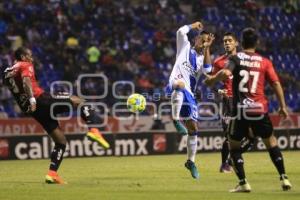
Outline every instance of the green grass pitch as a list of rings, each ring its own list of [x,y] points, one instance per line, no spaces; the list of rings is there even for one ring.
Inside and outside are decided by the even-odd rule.
[[[60,175],[69,183],[66,185],[48,185],[44,183],[44,176],[47,170],[49,162],[48,160],[11,161],[0,161],[0,200],[33,200],[37,199],[50,200],[95,200],[114,199],[131,200],[135,199],[144,200],[148,199],[153,200],[172,200],[179,199],[190,200],[192,199],[203,200],[209,199],[216,200],[228,199],[233,200],[245,200],[249,199],[258,200],[279,200],[300,199],[300,152],[284,152],[286,168],[290,179],[293,185],[292,191],[285,192],[281,191],[280,183],[276,172],[266,152],[259,153],[248,153],[244,155],[247,177],[252,187],[252,192],[248,194],[229,194],[227,190],[233,188],[237,182],[236,177],[232,174],[220,174],[218,171],[220,160],[220,153],[198,153],[197,164],[201,174],[200,180],[193,180],[188,172],[183,166],[186,156],[184,155],[148,156],[134,157],[102,157],[67,159],[63,161],[60,171]]]

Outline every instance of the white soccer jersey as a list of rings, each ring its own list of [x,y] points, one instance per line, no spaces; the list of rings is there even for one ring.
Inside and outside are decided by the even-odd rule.
[[[187,36],[187,34],[191,29],[189,25],[184,25],[178,29],[176,36],[176,41],[177,49],[176,60],[172,71],[170,76],[169,81],[170,86],[172,86],[173,82],[177,80],[182,80],[185,84],[185,89],[193,95],[195,91],[198,81],[202,73],[207,73],[211,72],[212,68],[211,67],[205,68],[203,67],[204,61],[204,57],[201,53],[200,55],[192,48]]]

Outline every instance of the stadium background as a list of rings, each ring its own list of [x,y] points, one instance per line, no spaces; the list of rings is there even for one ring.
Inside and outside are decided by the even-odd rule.
[[[165,0],[157,1],[133,1],[78,0],[60,1],[56,0],[44,1],[32,1],[28,0],[12,1],[5,0],[0,2],[0,56],[1,72],[6,67],[12,65],[13,60],[12,51],[22,45],[30,47],[36,59],[36,65],[37,76],[42,87],[49,90],[51,82],[58,80],[64,80],[71,81],[76,88],[75,81],[80,73],[104,73],[108,78],[111,85],[118,80],[134,81],[138,92],[162,93],[173,65],[175,54],[175,32],[181,25],[188,24],[196,20],[203,20],[206,29],[217,35],[212,52],[215,57],[223,53],[222,42],[222,34],[226,31],[232,31],[239,35],[242,29],[247,26],[255,27],[262,37],[258,51],[272,60],[284,86],[286,99],[291,112],[300,112],[299,70],[300,66],[300,45],[299,1],[290,0],[284,1],[269,0],[261,1],[220,1],[216,0],[208,1],[169,1]],[[10,92],[1,84],[0,99],[1,103],[0,112],[3,117],[18,117],[22,115],[12,99]],[[91,80],[84,84],[85,93],[89,95],[101,93],[101,88]],[[270,101],[270,111],[275,112],[278,106],[271,92],[267,90]],[[109,95],[103,101],[109,105],[113,105],[118,100],[113,98],[110,89]],[[200,91],[206,93],[206,87],[202,87]]]
[[[272,91],[267,86],[266,93],[270,101],[269,107],[274,125],[284,137],[282,143],[284,149],[300,149],[298,130],[300,123],[300,53],[300,41],[299,1],[291,0],[286,1],[266,0],[255,1],[251,0],[239,1],[204,0],[200,1],[134,0],[115,1],[99,0],[75,0],[63,1],[53,0],[45,1],[23,0],[13,1],[5,0],[0,2],[0,62],[1,72],[13,63],[13,51],[20,46],[24,45],[32,49],[35,59],[35,65],[37,77],[41,86],[47,90],[54,81],[62,80],[71,82],[75,95],[78,87],[77,76],[83,74],[102,74],[108,77],[108,95],[104,98],[91,101],[107,103],[109,109],[121,100],[114,98],[112,91],[113,84],[117,81],[133,81],[137,92],[147,94],[147,101],[158,105],[168,100],[164,93],[164,89],[174,62],[176,50],[175,37],[176,30],[182,25],[191,23],[199,19],[205,24],[205,29],[215,34],[216,38],[212,49],[213,59],[223,53],[222,40],[222,34],[227,31],[235,32],[239,37],[241,31],[244,27],[251,26],[257,29],[261,37],[258,51],[272,60],[285,90],[285,96],[291,116],[290,124],[283,124],[276,112],[278,104]],[[156,141],[161,145],[157,153],[164,153],[185,152],[178,149],[182,140],[175,135],[170,138],[167,132],[175,132],[168,114],[157,120],[151,109],[147,109],[138,120],[121,120],[115,119],[112,113],[108,113],[108,121],[102,129],[113,144],[118,139],[124,141],[129,138],[148,138],[149,152],[153,150]],[[0,133],[3,158],[25,158],[16,156],[15,149],[19,141],[24,141],[29,147],[32,142],[37,141],[42,146],[45,137],[41,128],[38,124],[21,113],[8,89],[4,86],[0,80]],[[198,124],[203,133],[199,142],[203,144],[199,150],[215,151],[221,148],[221,124],[219,119],[214,119],[209,121],[205,120]],[[103,80],[88,78],[81,82],[82,93],[86,95],[98,95],[104,93]],[[83,134],[86,129],[79,127],[75,117],[67,121],[62,121],[62,127],[71,137],[79,138],[84,141]],[[131,147],[118,155],[135,155],[130,148],[138,148],[136,139],[120,145]],[[206,97],[211,91],[200,83],[198,91],[203,101],[213,101]],[[126,96],[132,93],[126,84],[117,88],[117,94]],[[199,111],[203,116],[209,116],[211,112],[210,107],[203,106]],[[106,152],[102,155],[116,155],[118,146],[113,145],[111,152]],[[61,91],[69,90],[65,85],[55,88]],[[31,135],[32,137],[23,138],[19,135]],[[46,146],[50,148],[50,143],[47,139]],[[35,158],[46,157],[41,154]],[[122,135],[117,133],[128,133]]]

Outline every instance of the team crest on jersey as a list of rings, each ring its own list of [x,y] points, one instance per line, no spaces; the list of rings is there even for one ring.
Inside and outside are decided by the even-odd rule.
[[[224,61],[224,66],[226,66],[227,67],[229,63],[229,60],[228,59]]]
[[[253,99],[249,98],[247,98],[243,100],[243,105],[247,108],[260,108],[264,106],[260,103],[258,102],[255,102]]]

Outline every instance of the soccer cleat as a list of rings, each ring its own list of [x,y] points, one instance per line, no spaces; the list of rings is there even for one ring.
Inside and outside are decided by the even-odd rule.
[[[189,170],[191,174],[194,179],[199,179],[200,175],[195,164],[195,163],[190,160],[187,160],[185,164],[185,167]]]
[[[220,173],[231,173],[232,171],[232,167],[227,163],[222,163],[220,167],[220,171],[219,169]]]
[[[230,193],[247,193],[251,192],[251,188],[250,184],[246,182],[245,184],[239,184],[233,189],[229,190]]]
[[[292,186],[292,185],[288,179],[289,178],[285,175],[282,175],[280,178],[282,190],[285,191],[291,190]]]
[[[100,131],[96,128],[90,128],[88,132],[87,133],[87,137],[92,140],[96,142],[106,149],[108,149],[110,147],[109,143],[105,140]]]
[[[180,133],[182,135],[187,135],[188,133],[188,131],[184,125],[178,120],[173,120],[173,123],[178,133]]]
[[[64,182],[59,176],[56,171],[49,170],[49,172],[47,174],[45,178],[45,182],[49,184],[67,184],[67,182]]]

